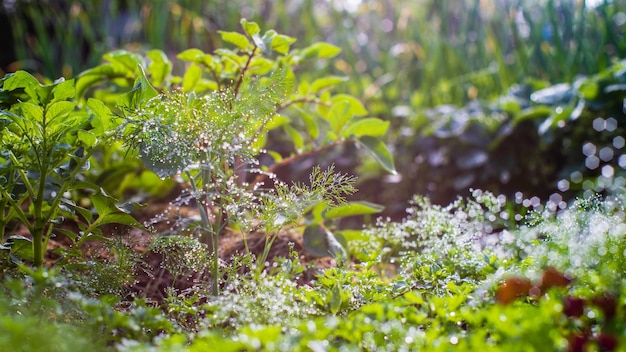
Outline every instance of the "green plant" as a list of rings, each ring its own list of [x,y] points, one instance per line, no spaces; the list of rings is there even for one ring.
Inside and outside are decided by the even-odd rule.
[[[83,324],[86,315],[81,307],[80,300],[76,299],[80,295],[74,291],[79,285],[63,276],[58,269],[39,268],[35,269],[24,266],[20,266],[9,275],[3,275],[1,279],[2,285],[0,292],[0,311],[2,315],[0,322],[0,343],[4,348],[14,351],[46,351],[50,350],[65,351],[70,351],[74,348],[92,349],[96,351],[108,351],[113,350],[106,345],[106,337],[99,335],[95,329]]]
[[[53,235],[65,235],[78,246],[87,239],[96,238],[101,234],[100,226],[110,223],[117,223],[140,226],[128,213],[132,204],[121,206],[96,185],[81,181],[80,174],[89,167],[89,161],[100,145],[111,139],[116,127],[109,109],[96,99],[89,99],[83,109],[77,109],[74,80],[65,81],[61,79],[50,85],[42,85],[31,75],[22,70],[3,78],[0,82],[0,122],[2,126],[0,148],[0,238],[5,241],[5,247],[11,247],[12,254],[31,261],[38,267],[42,265],[49,238]],[[78,191],[92,191],[91,201],[97,213],[96,219],[91,211],[72,201],[71,194]],[[60,227],[65,217],[82,219],[85,223],[79,222],[79,233]],[[25,225],[33,240],[18,236],[8,237],[18,224]]]
[[[377,138],[385,133],[389,124],[375,118],[359,118],[367,112],[356,98],[344,94],[331,95],[328,89],[344,80],[337,77],[323,77],[312,82],[300,81],[297,91],[294,86],[295,74],[294,70],[301,61],[311,58],[328,58],[338,54],[339,48],[320,42],[304,49],[290,52],[289,47],[294,39],[269,30],[262,35],[256,23],[241,20],[245,33],[221,32],[223,40],[236,46],[237,50],[221,49],[210,55],[193,48],[179,54],[179,58],[190,63],[183,77],[171,76],[171,65],[165,56],[157,51],[148,52],[147,75],[142,68],[143,58],[123,51],[104,56],[109,62],[81,74],[77,86],[81,94],[93,86],[110,78],[124,86],[134,79],[134,88],[117,100],[125,119],[124,140],[136,150],[147,166],[162,177],[180,174],[191,187],[177,202],[197,204],[201,220],[194,229],[202,234],[213,253],[212,270],[214,293],[218,291],[219,269],[217,251],[219,235],[230,225],[236,225],[244,235],[254,227],[263,229],[266,234],[266,246],[261,258],[260,272],[272,243],[282,228],[294,224],[311,207],[322,204],[329,208],[343,202],[343,195],[353,193],[354,178],[315,168],[308,186],[297,183],[287,187],[274,179],[274,170],[330,148],[349,142],[357,143],[369,150],[386,169],[393,171],[393,160],[385,145]],[[262,152],[269,132],[281,126],[294,144],[295,153],[286,158],[275,152],[267,152],[276,162],[270,166],[259,166],[257,158]],[[268,178],[276,184],[273,191],[260,188]],[[164,91],[160,94],[149,81],[148,76]],[[361,204],[360,211],[371,212],[373,207]],[[304,127],[305,137],[297,131],[301,123]],[[169,91],[178,84],[179,91]],[[248,176],[258,175],[249,181]]]

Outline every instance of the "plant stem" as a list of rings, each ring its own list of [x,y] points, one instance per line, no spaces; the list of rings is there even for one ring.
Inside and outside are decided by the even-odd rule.
[[[203,225],[203,231],[205,231],[207,243],[213,248],[211,248],[214,258],[212,270],[212,295],[219,295],[218,279],[219,275],[218,238],[215,232],[214,226],[210,220],[206,207],[202,200],[201,194],[196,184],[193,176],[189,171],[185,171],[185,175],[189,179],[198,207]],[[210,171],[205,169],[201,171],[201,181],[203,184],[203,188],[210,183]]]

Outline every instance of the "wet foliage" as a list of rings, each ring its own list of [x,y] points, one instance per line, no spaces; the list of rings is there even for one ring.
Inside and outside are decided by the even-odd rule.
[[[91,349],[97,351],[394,351],[503,350],[611,351],[624,349],[626,325],[626,227],[623,120],[626,95],[622,35],[625,19],[621,2],[608,2],[592,7],[548,0],[543,14],[524,3],[465,2],[449,11],[445,2],[423,2],[425,20],[409,27],[415,5],[364,1],[353,4],[323,3],[343,23],[338,28],[320,22],[320,33],[332,27],[331,40],[303,46],[295,38],[245,19],[209,34],[210,46],[152,49],[125,48],[109,51],[75,78],[50,82],[19,69],[0,80],[0,317],[0,345],[19,351]],[[145,28],[155,28],[150,42],[172,43],[163,24],[176,22],[187,35],[218,21],[190,10],[195,4],[172,1],[122,6],[113,10],[126,14],[140,8],[145,19],[153,19],[154,9],[170,9],[166,22],[145,22]],[[85,21],[87,4],[71,4],[72,21]],[[275,6],[277,13],[313,8],[314,1],[302,1],[291,7]],[[44,42],[52,19],[32,27]],[[367,19],[379,19],[383,34],[363,27]],[[34,5],[21,14],[30,19],[41,9]],[[27,5],[10,3],[2,8],[14,11]],[[391,216],[367,222],[384,209]],[[286,30],[289,16],[276,20]],[[251,4],[235,10],[254,12]],[[475,14],[464,20],[458,10]],[[317,22],[319,13],[302,20]],[[590,49],[603,53],[592,58]]]

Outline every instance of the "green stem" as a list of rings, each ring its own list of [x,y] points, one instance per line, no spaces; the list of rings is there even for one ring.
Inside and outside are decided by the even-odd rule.
[[[205,231],[207,243],[212,246],[213,258],[214,258],[212,270],[212,282],[213,280],[212,295],[219,295],[218,279],[219,273],[219,261],[217,247],[218,249],[217,239],[218,237],[208,215],[205,205],[203,204],[201,194],[196,184],[193,176],[189,171],[185,171],[185,175],[189,179],[198,207],[203,225],[203,231]],[[210,170],[201,170],[202,176],[201,175],[202,188],[209,184],[210,178]]]
[[[276,230],[278,231],[269,231],[272,235],[266,237],[264,249],[261,257],[260,260],[257,260],[257,276],[259,276],[262,272],[265,266],[265,263],[267,259],[269,254],[269,250],[270,250],[280,231],[281,230]]]
[[[33,230],[27,217],[24,211],[20,208],[21,200],[19,203],[14,201],[9,194],[5,190],[0,188],[0,193],[5,200],[9,203],[9,205],[15,212],[17,216],[23,224],[27,226],[29,232]],[[11,218],[13,216],[9,213],[7,218]]]
[[[218,210],[217,219],[214,225],[219,227],[214,231],[213,236],[213,249],[214,247],[213,256],[213,272],[214,274],[212,280],[212,294],[216,297],[219,293],[219,256],[218,254],[219,238],[218,234],[221,232],[222,226],[220,225],[222,222],[222,214],[221,207],[219,212]]]
[[[32,233],[33,241],[33,251],[34,267],[41,267],[43,263],[44,250],[43,245],[43,238],[45,230],[46,222],[43,215],[43,206],[45,190],[47,170],[47,165],[42,165],[40,172],[40,178],[36,197],[33,202],[34,224]]]

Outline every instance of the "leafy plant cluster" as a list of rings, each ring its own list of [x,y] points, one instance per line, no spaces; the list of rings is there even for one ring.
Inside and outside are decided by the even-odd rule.
[[[626,342],[623,337],[624,321],[624,213],[622,197],[582,200],[552,217],[520,227],[492,231],[489,245],[468,246],[447,239],[450,218],[464,218],[470,225],[456,231],[458,235],[474,234],[479,224],[488,227],[498,197],[476,191],[474,199],[444,207],[423,204],[408,214],[401,231],[390,231],[396,224],[382,224],[369,230],[369,235],[387,239],[415,250],[391,252],[378,246],[380,255],[360,264],[325,270],[310,285],[298,286],[295,281],[304,270],[294,252],[260,277],[231,268],[232,279],[221,296],[213,297],[208,286],[199,285],[185,292],[172,293],[164,303],[162,310],[147,306],[140,299],[122,311],[112,309],[108,299],[92,300],[73,290],[76,286],[55,271],[22,269],[27,280],[7,280],[3,297],[11,297],[3,307],[18,310],[26,317],[47,311],[44,332],[63,328],[79,316],[88,336],[90,331],[100,331],[104,340],[94,348],[128,351],[196,351],[210,347],[228,350],[295,350],[314,349],[379,350],[426,349],[430,350],[469,349],[512,350],[619,350]],[[19,307],[23,299],[31,302],[29,311]],[[65,312],[63,323],[58,320],[59,312]],[[243,256],[240,263],[254,265]],[[416,233],[414,237],[406,237],[407,230]],[[19,318],[13,324],[29,320]]]
[[[129,4],[120,1],[44,5],[19,2],[5,8],[15,40],[17,59],[22,66],[52,77],[92,67],[109,48],[136,48],[145,45],[174,53],[193,47],[204,47],[209,54],[220,47],[221,38],[216,29],[234,27],[238,18],[247,17],[304,42],[314,42],[321,38],[344,50],[334,61],[304,60],[297,64],[309,69],[302,78],[314,79],[313,72],[350,77],[343,85],[344,90],[363,98],[372,115],[389,122],[397,155],[407,155],[407,161],[401,159],[403,184],[396,188],[397,178],[381,178],[378,165],[367,163],[360,168],[362,189],[386,189],[375,194],[363,194],[363,198],[387,205],[386,212],[400,218],[404,207],[393,204],[396,199],[409,200],[413,193],[428,194],[435,203],[446,204],[456,197],[456,187],[472,180],[471,186],[509,195],[517,191],[506,186],[521,183],[524,194],[537,193],[545,200],[554,190],[553,183],[563,178],[549,167],[534,162],[546,153],[549,162],[561,160],[560,145],[547,142],[521,126],[515,129],[516,138],[493,146],[487,141],[497,133],[501,112],[485,106],[519,82],[531,82],[521,90],[521,96],[560,82],[573,82],[579,74],[594,75],[609,68],[615,61],[624,57],[624,4],[618,1],[605,1],[600,3],[532,0],[488,3],[473,1],[454,3],[431,1],[410,3],[363,1],[353,7],[310,0],[275,4],[267,12],[262,5],[236,1],[215,0],[207,2],[180,0]],[[432,140],[431,128],[422,129],[425,114],[437,120],[448,115],[465,115],[486,117],[478,137],[468,132]],[[505,147],[518,144],[548,144],[539,155],[530,154],[522,163],[533,168],[532,177],[527,177],[508,163],[512,152]],[[130,169],[128,161],[123,163],[129,187],[158,183],[148,173],[143,175],[147,182],[128,176],[138,169]],[[466,137],[482,139],[469,152],[452,154],[451,160],[445,159],[446,149],[467,145]],[[145,48],[156,61],[180,74],[185,67],[159,58],[162,54]],[[454,183],[441,187],[425,176],[454,174]],[[424,165],[426,153],[445,156],[432,161],[443,165]],[[485,158],[484,151],[489,156],[483,165],[465,167],[464,159],[482,162]],[[286,150],[292,141],[284,139],[271,149]],[[292,172],[305,181],[308,171],[293,167]],[[450,103],[454,108],[442,107],[431,113],[423,110]],[[499,159],[490,148],[507,150]],[[347,152],[343,161],[349,166],[353,155]],[[543,192],[525,191],[529,187],[539,187]],[[67,43],[61,48],[54,48],[51,43]],[[410,127],[404,122],[407,117],[413,121]],[[128,76],[133,85],[136,72]],[[423,163],[419,168],[412,166],[415,161]],[[512,157],[522,160],[526,153]],[[465,177],[464,167],[473,175]],[[583,145],[582,137],[573,143]],[[71,28],[72,35],[66,35],[66,28]],[[158,79],[150,82],[159,88]],[[580,155],[575,149],[569,156]],[[115,166],[109,172],[123,169]],[[107,192],[119,198],[110,188]],[[478,106],[470,102],[480,99]],[[474,173],[475,168],[487,170]],[[120,28],[126,29],[123,37]]]
[[[514,198],[516,193],[536,196],[546,201],[551,200],[557,205],[563,201],[567,202],[579,195],[591,196],[595,192],[605,192],[624,185],[623,133],[624,117],[622,107],[625,94],[623,89],[625,63],[620,61],[603,71],[590,77],[581,76],[572,82],[552,85],[538,81],[516,85],[505,94],[493,100],[473,102],[461,108],[446,105],[424,111],[406,120],[411,126],[408,130],[417,132],[420,138],[398,138],[392,147],[397,156],[397,164],[404,166],[399,172],[403,175],[422,175],[418,180],[408,177],[384,188],[397,187],[404,192],[396,191],[395,195],[408,194],[427,194],[435,203],[444,204],[452,200],[456,194],[468,194],[467,188],[487,189]]]
[[[104,63],[82,73],[77,80],[60,80],[44,86],[24,70],[6,76],[1,82],[0,219],[3,223],[1,312],[0,342],[13,350],[35,350],[42,347],[64,350],[86,347],[97,350],[140,351],[267,350],[481,350],[617,350],[626,344],[624,312],[625,233],[624,193],[617,192],[606,198],[589,199],[555,208],[528,200],[535,210],[546,209],[545,213],[517,212],[506,197],[473,189],[471,197],[441,207],[426,197],[415,197],[404,221],[383,221],[364,231],[333,229],[333,222],[341,217],[376,213],[380,208],[373,203],[345,201],[354,191],[354,178],[329,169],[313,168],[308,183],[285,182],[275,177],[278,169],[330,149],[353,143],[369,151],[383,168],[395,172],[392,155],[381,140],[390,123],[368,116],[363,104],[353,96],[330,92],[344,78],[331,76],[314,80],[298,79],[298,68],[309,60],[326,60],[338,54],[338,48],[321,42],[302,49],[291,49],[293,38],[270,31],[262,33],[257,23],[241,20],[243,32],[220,32],[221,38],[234,48],[207,53],[193,48],[177,56],[186,66],[181,76],[174,74],[173,64],[161,50],[141,55],[119,50],[105,55]],[[124,297],[128,286],[144,263],[124,244],[110,238],[111,223],[143,228],[131,215],[132,205],[123,204],[92,181],[88,168],[105,160],[111,141],[123,142],[159,177],[172,177],[186,189],[158,219],[170,224],[172,233],[156,237],[149,249],[163,256],[161,266],[177,279],[196,274],[201,278],[182,291],[172,283],[163,302],[150,302],[140,296]],[[527,99],[514,95],[499,102],[501,115],[510,114],[511,126],[528,124],[558,141],[568,118],[583,120],[597,103],[601,108],[616,109],[612,95],[604,106],[603,94],[622,96],[622,67],[575,84],[536,91]],[[292,245],[288,257],[269,259],[269,248],[285,230],[301,233],[305,249],[315,256],[334,256],[336,267],[326,269],[302,264]],[[219,255],[219,239],[229,232],[243,238],[246,250],[224,262]],[[103,240],[111,254],[106,262],[87,255],[80,248],[90,239]],[[51,269],[43,264],[50,239],[67,238],[67,247],[54,252],[62,256]],[[283,132],[291,143],[288,152],[272,150],[267,134]],[[251,253],[246,240],[257,232],[264,237],[263,253]],[[607,117],[591,124],[609,132],[615,131]],[[185,205],[197,212],[197,219],[178,213]],[[316,271],[315,280],[301,282],[306,269]],[[470,156],[469,166],[482,165]],[[483,125],[503,123],[494,118]],[[582,150],[588,159],[596,152]]]

